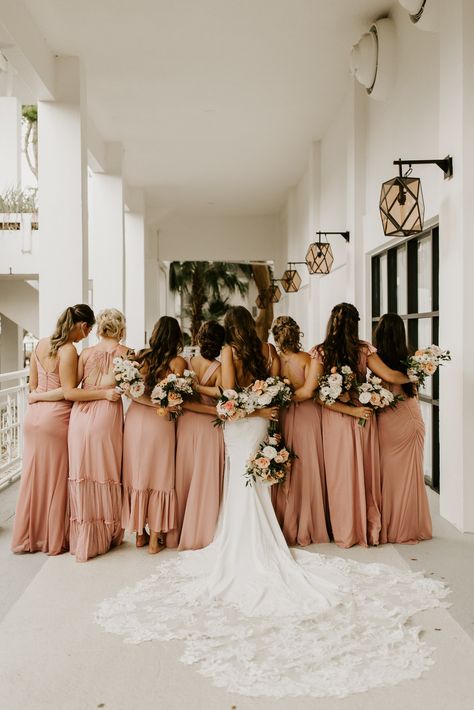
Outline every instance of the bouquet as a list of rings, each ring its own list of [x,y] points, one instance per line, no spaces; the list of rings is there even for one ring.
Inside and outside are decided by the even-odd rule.
[[[278,483],[284,482],[290,470],[292,461],[296,458],[295,454],[286,448],[281,436],[274,436],[270,435],[265,438],[252,458],[247,462],[247,466],[245,474],[246,480],[246,487],[258,481],[262,484],[268,486]]]
[[[442,349],[435,345],[432,345],[424,349],[417,350],[413,356],[410,356],[405,363],[408,367],[407,374],[409,378],[420,386],[423,386],[427,376],[433,375],[441,364],[445,361],[451,361],[450,351]]]
[[[357,388],[359,396],[359,402],[364,406],[377,410],[382,409],[388,406],[392,408],[397,406],[398,401],[404,399],[399,395],[395,395],[389,390],[383,387],[381,378],[374,376],[369,376],[366,382],[359,384]],[[358,419],[359,425],[363,427],[366,423],[366,419]]]
[[[355,379],[355,374],[349,366],[344,365],[338,369],[335,367],[331,368],[330,374],[323,375],[319,380],[318,395],[320,400],[325,403],[330,405],[335,403],[344,392],[348,392],[356,384]]]
[[[116,383],[115,390],[121,394],[129,393],[133,397],[137,398],[142,396],[145,391],[145,385],[139,369],[139,363],[135,361],[131,361],[125,358],[119,357],[113,358],[113,371]]]
[[[292,401],[293,390],[288,379],[283,379],[277,376],[272,376],[262,380],[258,380],[252,385],[245,390],[248,394],[249,400],[249,405],[252,409],[252,411],[268,407],[288,407]],[[277,423],[272,421],[270,423],[270,433],[276,432]]]
[[[167,412],[167,408],[174,407],[175,411],[168,411],[169,419],[174,421],[182,414],[182,410],[181,406],[185,399],[190,399],[195,395],[194,385],[195,373],[189,370],[185,370],[182,376],[171,373],[158,383],[151,392],[150,398],[153,404],[158,405],[157,414],[163,417]]]
[[[249,394],[243,390],[239,391],[232,389],[221,390],[220,397],[216,405],[216,409],[218,416],[214,421],[214,426],[223,426],[226,421],[236,421],[245,417],[254,410],[251,404]]]

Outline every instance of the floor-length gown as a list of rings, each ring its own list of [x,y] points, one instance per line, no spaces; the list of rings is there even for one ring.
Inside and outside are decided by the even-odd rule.
[[[382,485],[382,521],[381,542],[402,543],[415,543],[421,540],[432,539],[432,524],[424,481],[423,461],[425,429],[418,398],[406,397],[398,403],[396,408],[383,411],[377,416],[380,448]],[[396,394],[404,396],[402,387],[393,385],[388,387]]]
[[[112,547],[120,544],[123,537],[121,518],[122,504],[121,472],[122,454],[123,412],[122,399],[115,402],[100,400],[85,402],[75,402],[71,414],[69,429],[69,478],[70,522],[70,552],[76,556],[77,561],[82,562],[106,552]],[[97,389],[102,378],[110,372],[113,359],[119,354],[121,345],[109,352],[92,349],[84,364],[83,389]]]
[[[247,460],[267,434],[267,421],[257,416],[225,425],[226,467],[223,498],[216,535],[212,544],[202,550],[162,554],[155,573],[100,604],[95,620],[108,631],[122,635],[131,643],[160,639],[181,639],[186,643],[182,662],[198,665],[200,672],[228,691],[253,696],[285,697],[291,695],[340,696],[418,676],[431,664],[430,652],[418,638],[418,630],[407,623],[410,616],[418,611],[439,605],[445,590],[440,583],[413,573],[378,564],[367,565],[288,548],[275,516],[268,487],[258,484],[246,487],[244,474]]]
[[[68,427],[72,403],[62,400],[54,402],[38,402],[28,405],[24,421],[23,471],[13,527],[12,549],[15,553],[42,551],[50,555],[60,554],[68,549],[68,532],[69,528],[67,506],[68,472]],[[38,374],[37,392],[46,392],[60,387],[59,370],[59,353],[53,372],[45,369],[34,351]]]
[[[323,446],[330,521],[334,539],[337,545],[348,548],[356,544],[364,546],[378,544],[380,540],[381,520],[381,488],[379,448],[376,417],[371,417],[362,428],[355,417],[323,408],[322,415]],[[358,377],[361,381],[365,380],[367,369],[367,358],[377,350],[370,344],[363,342],[360,349],[358,368]],[[321,354],[314,347],[310,354],[323,362]],[[353,403],[362,406],[356,399]]]
[[[177,500],[177,527],[167,535],[167,547],[176,547],[180,550],[203,548],[210,544],[214,537],[220,504],[224,466],[224,444],[222,428],[213,426],[213,416],[189,411],[185,411],[178,419],[176,437],[176,480],[175,485]],[[220,364],[217,360],[209,365],[200,382],[202,386],[206,385]],[[201,395],[202,403],[215,406],[215,400]]]
[[[289,408],[282,411],[280,418],[282,434],[286,445],[294,451],[297,457],[292,464],[291,470],[286,483],[272,486],[272,497],[276,514],[288,544],[305,546],[314,543],[329,542],[327,523],[328,514],[322,434],[322,408],[310,400],[304,402],[291,404]],[[304,369],[298,365],[301,369],[298,380],[304,382]]]
[[[176,425],[174,421],[170,421],[167,415],[160,416],[155,408],[132,401],[125,416],[123,444],[123,499],[122,522],[124,528],[130,532],[143,533],[146,523],[152,532],[168,532],[176,527],[175,459]]]

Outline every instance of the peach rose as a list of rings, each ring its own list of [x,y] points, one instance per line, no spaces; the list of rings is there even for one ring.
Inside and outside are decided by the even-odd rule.
[[[268,468],[270,464],[270,460],[268,458],[264,457],[259,457],[261,458],[256,459],[255,464],[261,469],[266,469]]]
[[[256,380],[252,387],[252,391],[254,392],[258,392],[263,391],[265,383],[264,381],[260,380]]]
[[[226,412],[230,414],[235,410],[235,402],[231,400],[229,400],[222,405],[222,407],[224,410]]]
[[[374,406],[380,406],[381,402],[380,394],[373,392],[370,398],[370,404],[372,404]]]
[[[176,406],[182,403],[183,401],[182,397],[178,393],[170,392],[168,394],[168,406]]]
[[[282,454],[279,454],[274,457],[275,464],[276,463],[284,463],[284,458],[280,455]]]
[[[289,454],[287,450],[286,449],[282,449],[279,453],[279,457],[281,457],[282,461],[282,462],[286,462],[288,460],[289,456]]]
[[[436,371],[437,367],[433,363],[429,362],[425,364],[423,368],[424,372],[428,375],[433,375]]]

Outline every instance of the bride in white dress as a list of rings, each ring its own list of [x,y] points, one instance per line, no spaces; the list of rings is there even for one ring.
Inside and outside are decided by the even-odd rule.
[[[419,628],[408,623],[412,614],[439,605],[447,590],[440,583],[410,572],[379,564],[363,564],[288,547],[275,517],[268,487],[258,483],[245,487],[246,462],[267,434],[268,421],[276,412],[266,409],[257,415],[225,425],[226,467],[223,499],[215,539],[206,549],[170,555],[168,559],[160,559],[156,573],[100,604],[95,620],[107,631],[123,635],[128,642],[183,639],[185,646],[182,662],[194,664],[220,688],[250,696],[340,696],[419,676],[432,663],[430,650],[419,638]],[[246,386],[268,374],[277,374],[279,365],[273,346],[259,342],[251,314],[240,306],[226,316],[227,343],[222,354],[222,382],[224,387]]]

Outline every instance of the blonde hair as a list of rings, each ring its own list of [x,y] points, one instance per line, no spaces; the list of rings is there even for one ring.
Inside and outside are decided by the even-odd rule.
[[[78,304],[74,306],[70,306],[59,316],[54,333],[50,339],[50,346],[49,357],[56,357],[59,348],[67,342],[70,336],[72,330],[77,323],[84,322],[90,327],[94,326],[95,318],[92,309],[86,304]]]
[[[117,309],[113,308],[101,310],[97,315],[96,321],[97,325],[97,335],[100,337],[105,337],[121,339],[124,337],[126,324],[124,314]]]
[[[298,325],[294,319],[289,316],[280,316],[275,319],[272,328],[272,333],[279,350],[284,351],[298,352],[303,348],[300,341],[302,334]]]

